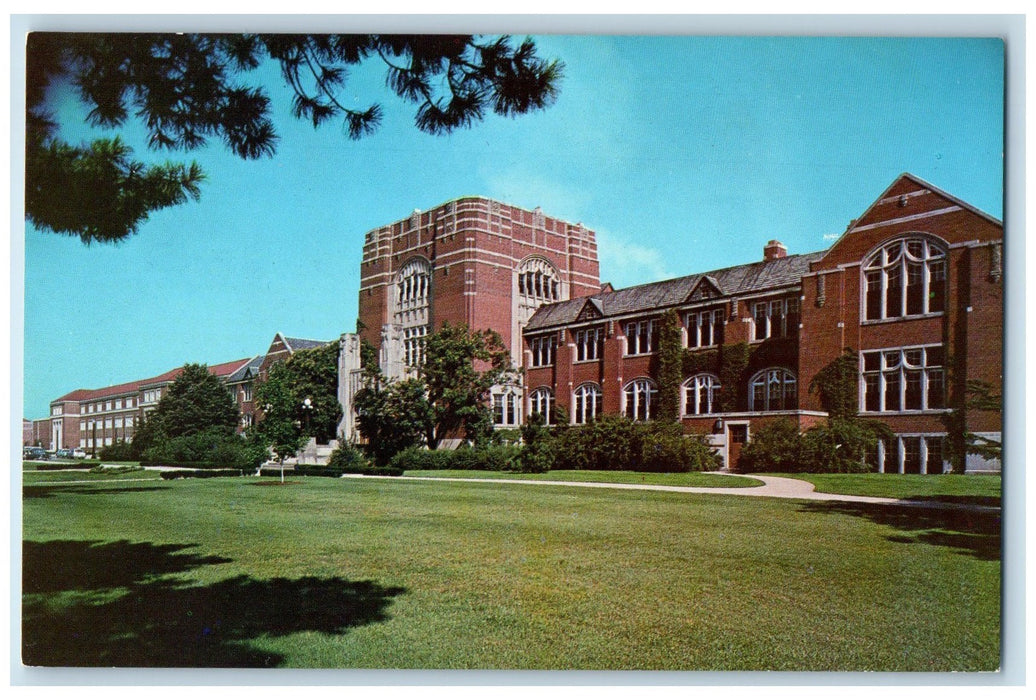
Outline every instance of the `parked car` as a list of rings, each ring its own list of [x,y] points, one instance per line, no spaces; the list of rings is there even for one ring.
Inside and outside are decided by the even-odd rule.
[[[49,460],[49,453],[41,447],[26,447],[23,451],[23,459],[32,460]]]
[[[85,459],[87,456],[86,452],[80,448],[75,448],[73,451],[73,458],[78,459]]]
[[[55,457],[59,459],[73,459],[73,450],[69,448],[64,448],[56,450]]]

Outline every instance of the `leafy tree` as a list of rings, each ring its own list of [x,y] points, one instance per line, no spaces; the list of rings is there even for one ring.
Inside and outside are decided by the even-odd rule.
[[[1002,459],[1002,442],[994,439],[978,435],[967,430],[967,420],[966,415],[969,410],[977,410],[1001,413],[1003,401],[1001,393],[995,391],[989,383],[977,380],[967,380],[965,384],[963,406],[956,408],[941,418],[948,431],[947,449],[955,472],[964,472],[967,454],[973,454],[987,460]]]
[[[464,324],[455,326],[445,323],[441,330],[426,337],[425,360],[419,370],[419,377],[426,385],[428,401],[432,408],[434,420],[427,436],[427,444],[434,449],[445,436],[463,434],[467,439],[480,443],[487,439],[492,430],[492,415],[488,404],[492,387],[512,383],[517,380],[516,372],[511,368],[510,357],[499,334],[492,330],[472,331]]]
[[[354,397],[353,405],[357,416],[357,426],[360,433],[367,441],[366,450],[377,466],[385,466],[394,455],[408,448],[423,445],[428,432],[434,427],[434,413],[428,400],[426,386],[420,379],[409,379],[398,382],[387,381],[379,372],[378,376],[369,378]]]
[[[135,159],[132,151],[118,137],[76,147],[62,140],[47,102],[50,87],[72,85],[89,111],[90,125],[119,130],[133,117],[147,129],[150,149],[189,151],[217,138],[237,156],[250,160],[274,154],[278,138],[271,116],[271,100],[263,86],[248,83],[247,74],[269,59],[276,62],[293,94],[293,115],[318,125],[338,119],[353,140],[377,130],[383,114],[380,103],[355,109],[343,96],[349,69],[371,60],[385,65],[387,86],[405,102],[416,105],[415,126],[434,136],[481,121],[488,111],[511,117],[549,106],[555,101],[563,69],[561,61],[541,59],[531,38],[515,44],[510,37],[419,35],[160,34],[30,33],[27,48],[26,217],[39,228],[78,237],[85,243],[119,241],[136,232],[152,212],[199,197],[204,174],[196,163],[150,165]]]
[[[231,393],[219,378],[209,372],[206,365],[188,363],[163,395],[154,411],[148,414],[143,424],[134,437],[132,447],[137,456],[144,456],[147,451],[153,449],[165,452],[164,445],[171,440],[191,437],[203,433],[210,437],[209,443],[233,440],[239,419],[239,412]]]
[[[302,447],[305,441],[299,415],[301,403],[293,388],[291,371],[285,362],[279,362],[271,366],[264,381],[258,384],[255,391],[255,403],[262,411],[262,417],[253,432],[253,439],[270,448],[282,463],[285,458],[295,455]]]
[[[337,396],[338,380],[338,359],[339,347],[337,343],[329,343],[320,347],[296,351],[284,362],[287,380],[297,403],[296,419],[301,423],[304,431],[324,445],[335,438],[342,415],[342,408]],[[308,398],[310,408],[302,408]]]

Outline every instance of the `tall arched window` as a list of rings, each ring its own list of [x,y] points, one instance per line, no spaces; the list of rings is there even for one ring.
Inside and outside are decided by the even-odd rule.
[[[720,408],[720,394],[721,386],[720,381],[716,376],[709,374],[698,374],[687,380],[683,385],[684,415],[701,415],[719,412]]]
[[[522,262],[516,270],[517,277],[518,307],[519,324],[523,327],[532,315],[541,305],[562,300],[562,294],[560,277],[555,267],[545,259],[537,257],[532,257]]]
[[[786,369],[782,368],[770,368],[755,374],[750,381],[749,392],[749,411],[772,411],[789,410],[797,408],[797,383],[795,375]]]
[[[631,382],[624,387],[624,397],[625,401],[624,410],[625,415],[634,420],[646,421],[651,419],[653,410],[657,410],[657,395],[658,391],[653,381],[642,377]]]
[[[397,275],[396,287],[394,323],[401,328],[403,360],[406,367],[417,367],[423,363],[425,339],[428,333],[431,274],[430,264],[424,258],[413,258],[404,264]]]
[[[516,426],[520,424],[520,394],[512,387],[504,387],[492,393],[493,415],[494,426]]]
[[[603,395],[599,386],[595,384],[583,384],[576,388],[573,394],[574,420],[575,424],[584,424],[592,421],[599,415],[603,413]]]
[[[551,425],[553,422],[554,397],[551,389],[547,387],[539,387],[530,394],[530,415],[537,415],[541,416],[545,425]]]
[[[946,301],[947,258],[945,248],[921,236],[896,240],[884,245],[866,259],[863,269],[863,283],[865,291],[865,303],[864,319],[869,320],[878,320],[944,312]]]

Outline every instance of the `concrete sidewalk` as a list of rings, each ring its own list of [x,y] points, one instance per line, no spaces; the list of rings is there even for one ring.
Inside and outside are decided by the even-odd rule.
[[[380,478],[397,480],[401,479],[419,481],[512,484],[655,491],[702,494],[748,496],[821,501],[847,502],[937,508],[971,509],[998,512],[1000,507],[949,503],[934,501],[914,501],[883,497],[833,494],[816,492],[813,484],[804,480],[782,477],[753,475],[744,477],[764,482],[762,486],[733,488],[717,487],[693,487],[641,484],[624,484],[618,483],[476,478],[452,477],[418,477],[414,476],[378,477],[359,475],[343,475],[343,478]],[[706,472],[734,476],[725,472]]]

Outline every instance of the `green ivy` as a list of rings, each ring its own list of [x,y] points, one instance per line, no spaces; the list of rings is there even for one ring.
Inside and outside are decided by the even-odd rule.
[[[858,370],[859,366],[858,354],[851,348],[845,348],[842,354],[824,367],[814,376],[809,385],[809,392],[818,394],[822,406],[832,418],[851,418],[857,415],[859,402]]]
[[[662,315],[659,336],[658,367],[659,409],[658,418],[663,421],[676,422],[680,417],[680,388],[683,381],[683,359],[682,336],[679,319],[675,310],[670,309]]]

